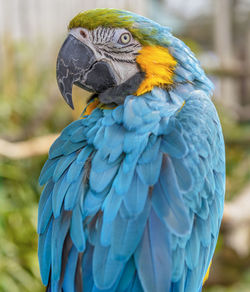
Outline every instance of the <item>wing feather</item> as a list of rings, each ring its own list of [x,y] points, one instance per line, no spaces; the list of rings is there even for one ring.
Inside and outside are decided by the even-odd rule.
[[[135,253],[135,262],[138,273],[139,278],[142,284],[144,291],[154,291],[158,292],[165,291],[169,291],[171,283],[171,251],[169,237],[169,233],[165,226],[162,222],[153,211],[150,214],[144,233],[142,240]]]

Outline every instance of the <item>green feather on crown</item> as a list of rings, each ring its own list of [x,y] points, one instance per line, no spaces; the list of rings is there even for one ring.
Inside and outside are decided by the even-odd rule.
[[[135,39],[136,39],[143,45],[153,45],[158,43],[156,38],[158,31],[158,24],[144,17],[136,15],[130,12],[124,10],[112,9],[108,8],[102,9],[97,9],[85,11],[80,13],[73,18],[70,22],[68,28],[70,29],[78,27],[83,27],[87,29],[92,30],[100,26],[106,27],[119,28],[125,28],[129,30]]]

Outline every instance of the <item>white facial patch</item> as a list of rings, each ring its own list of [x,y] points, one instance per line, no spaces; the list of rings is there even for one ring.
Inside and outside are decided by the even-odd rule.
[[[90,30],[80,27],[71,29],[69,33],[82,42],[91,48],[96,57],[97,61],[104,61],[110,64],[112,68],[118,85],[122,84],[130,78],[135,74],[140,71],[138,66],[136,62],[136,57],[141,48],[141,44],[136,40],[134,39],[129,31],[123,28],[113,28],[99,27],[93,30]]]

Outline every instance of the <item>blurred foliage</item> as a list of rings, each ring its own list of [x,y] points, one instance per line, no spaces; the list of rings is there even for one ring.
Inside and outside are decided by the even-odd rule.
[[[38,176],[46,157],[39,157],[30,159],[15,161],[5,159],[1,159],[0,164],[0,291],[43,291],[40,279],[37,256],[37,236],[36,231],[38,202],[41,190],[37,183]],[[4,67],[0,81],[0,133],[1,137],[6,137],[12,140],[17,140],[23,136],[24,129],[28,132],[39,114],[40,109],[44,101],[49,94],[52,88],[56,86],[53,64],[49,58],[43,60],[36,57],[38,50],[42,48],[40,43],[35,46],[21,42],[15,43],[6,39],[4,49]],[[70,116],[67,117],[55,108],[48,121],[36,129],[36,136],[63,128],[63,124],[70,121]],[[39,57],[43,55],[39,53]]]
[[[243,273],[240,278],[239,282],[236,283],[230,286],[219,286],[217,285],[209,287],[205,287],[203,290],[203,292],[249,292],[250,282],[250,269],[249,269]]]
[[[74,99],[76,111],[71,112],[59,95],[56,83],[55,72],[56,48],[53,54],[44,53],[42,43],[34,45],[27,43],[14,43],[6,39],[4,43],[4,69],[1,73],[0,80],[0,136],[14,141],[35,136],[39,136],[51,132],[60,132],[70,121],[78,116],[83,108],[86,94],[74,88],[74,94],[79,97]],[[40,280],[37,256],[37,236],[36,231],[38,202],[41,190],[37,183],[40,170],[46,158],[45,156],[17,161],[0,158],[0,287],[0,292],[11,291],[35,292],[44,291]],[[239,193],[239,192],[250,179],[250,156],[249,137],[250,125],[238,125],[221,105],[217,105],[222,122],[224,132],[227,143],[227,193],[226,198],[229,200]],[[250,281],[250,270],[245,270],[242,274],[240,283],[225,288],[221,287],[208,287],[203,291],[212,292],[224,292],[249,291]],[[194,43],[190,43],[193,49],[198,51],[199,47]],[[219,251],[223,246],[223,237],[220,238]]]
[[[218,104],[217,103],[216,107],[222,123],[223,133],[225,138],[226,146],[226,160],[227,158],[226,169],[227,176],[226,185],[226,199],[231,200],[234,196],[238,194],[243,187],[250,181],[250,124],[248,123],[241,124],[237,123],[227,110],[224,109],[222,105]]]
[[[39,273],[37,257],[37,236],[36,232],[37,216],[37,209],[40,192],[37,182],[38,175],[44,158],[38,158],[19,161],[2,160],[0,166],[0,291],[28,291],[32,292],[37,291],[42,291],[41,282],[39,277]]]

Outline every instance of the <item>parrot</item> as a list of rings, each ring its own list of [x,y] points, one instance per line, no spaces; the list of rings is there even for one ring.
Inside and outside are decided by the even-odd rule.
[[[52,145],[40,175],[39,184],[44,186],[38,206],[38,256],[42,282],[49,292],[65,292],[196,292],[201,291],[208,274],[218,237],[223,212],[225,191],[225,146],[219,117],[212,101],[214,86],[206,76],[199,62],[190,48],[172,34],[170,29],[142,16],[128,11],[110,8],[100,8],[80,12],[69,23],[67,36],[59,51],[56,66],[56,74],[59,91],[66,102],[73,110],[72,87],[77,86],[91,93],[81,116],[66,127]]]

